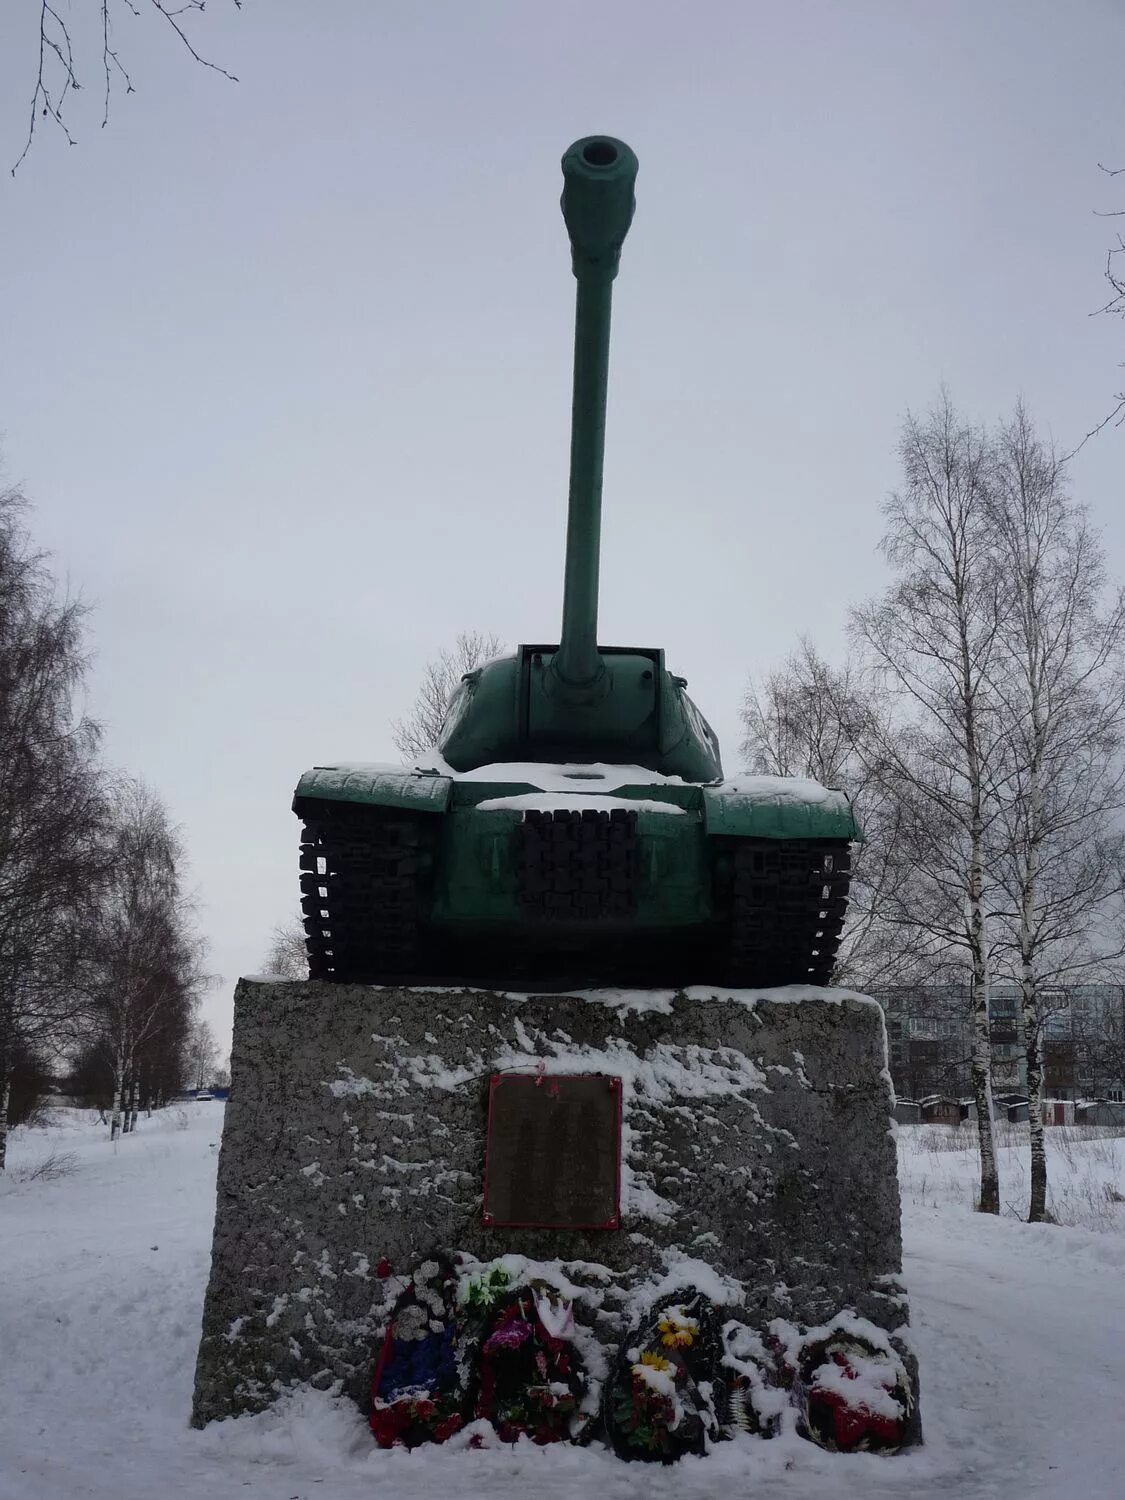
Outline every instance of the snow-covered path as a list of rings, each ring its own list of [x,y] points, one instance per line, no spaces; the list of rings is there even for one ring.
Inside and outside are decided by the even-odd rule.
[[[1079,1490],[1088,1500],[1125,1496],[1125,1422],[1120,1413],[1120,1394],[1125,1387],[1125,1259],[1119,1243],[1086,1232],[964,1215],[952,1221],[947,1211],[907,1212],[904,1272],[910,1295],[923,1382],[923,1418],[959,1456],[957,1493],[976,1496],[1071,1497]]]
[[[55,1182],[8,1187],[0,1193],[0,1497],[4,1500],[176,1500],[193,1495],[270,1500],[426,1500],[449,1494],[464,1500],[524,1496],[531,1488],[544,1500],[596,1493],[600,1500],[705,1500],[722,1495],[804,1497],[1010,1497],[1015,1500],[1118,1500],[1125,1494],[1125,1234],[984,1220],[968,1212],[960,1185],[972,1163],[948,1153],[938,1164],[958,1189],[941,1207],[916,1192],[919,1162],[906,1153],[906,1271],[922,1373],[924,1450],[896,1458],[829,1456],[796,1439],[724,1444],[711,1458],[666,1469],[623,1465],[596,1451],[553,1449],[379,1454],[354,1410],[314,1393],[303,1394],[258,1417],[191,1431],[187,1419],[210,1238],[221,1108],[216,1102],[152,1118],[114,1153],[101,1133],[87,1128],[19,1134],[11,1152],[14,1167],[53,1148],[75,1153],[75,1171]]]

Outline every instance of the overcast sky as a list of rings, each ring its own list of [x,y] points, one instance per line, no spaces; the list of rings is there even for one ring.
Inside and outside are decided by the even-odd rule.
[[[896,481],[895,437],[905,410],[927,406],[942,380],[967,412],[991,421],[1023,394],[1039,421],[1068,449],[1105,414],[1122,382],[1125,325],[1088,314],[1102,302],[1113,187],[1096,163],[1125,164],[1125,5],[1122,0],[760,3],[756,0],[397,0],[212,0],[191,35],[240,82],[197,68],[151,12],[119,15],[116,44],[137,88],[100,128],[100,48],[83,28],[98,6],[75,5],[81,82],[70,148],[46,120],[16,177],[0,179],[0,431],[6,479],[26,487],[38,538],[95,607],[91,709],[108,724],[108,756],[153,783],[184,827],[218,985],[206,1011],[225,1034],[236,975],[260,968],[272,924],[295,910],[297,824],[288,807],[300,771],[331,758],[394,759],[388,721],[408,709],[424,661],[468,626],[512,642],[556,636],[561,594],[573,286],[559,207],[559,156],[575,137],[600,131],[624,137],[639,154],[638,209],[617,282],[605,494],[601,640],[664,646],[737,767],[738,703],[748,674],[765,672],[807,631],[829,656],[843,652],[848,605],[883,587],[879,503]],[[21,150],[36,62],[38,5],[22,0],[0,18],[0,154],[6,167]],[[1125,575],[1125,431],[1102,433],[1074,461],[1074,487],[1103,528],[1112,569]]]

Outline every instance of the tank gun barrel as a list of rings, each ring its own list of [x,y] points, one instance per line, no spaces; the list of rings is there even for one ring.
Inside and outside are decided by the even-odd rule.
[[[562,630],[553,672],[566,686],[581,687],[593,685],[605,670],[597,649],[597,622],[602,490],[612,285],[618,269],[621,247],[633,217],[637,158],[627,144],[609,137],[595,136],[579,139],[563,156],[562,210],[571,244],[572,266],[577,281],[569,493]]]

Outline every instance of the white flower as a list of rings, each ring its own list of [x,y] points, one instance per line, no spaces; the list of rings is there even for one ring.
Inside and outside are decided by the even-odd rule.
[[[394,1333],[396,1337],[409,1341],[418,1340],[426,1337],[428,1330],[428,1320],[424,1308],[412,1303],[402,1310],[395,1322]]]

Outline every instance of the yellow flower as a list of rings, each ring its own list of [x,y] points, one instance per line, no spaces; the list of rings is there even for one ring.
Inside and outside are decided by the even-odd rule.
[[[675,1315],[671,1315],[660,1320],[658,1327],[661,1334],[663,1346],[672,1348],[691,1347],[698,1331],[698,1324],[692,1320],[680,1318]]]
[[[674,1368],[671,1362],[660,1355],[651,1351],[646,1350],[641,1353],[638,1364],[634,1368],[646,1367],[666,1373],[671,1373]]]

